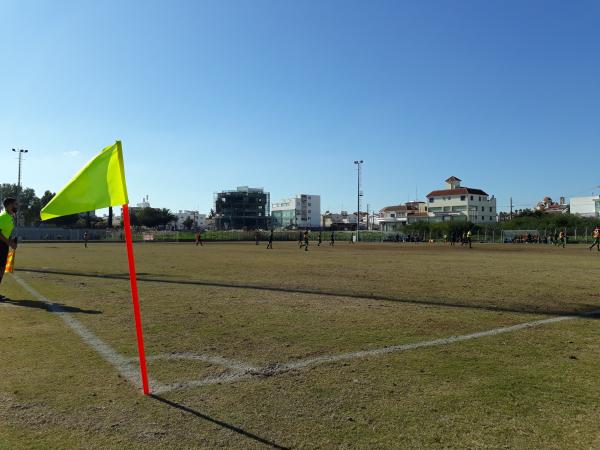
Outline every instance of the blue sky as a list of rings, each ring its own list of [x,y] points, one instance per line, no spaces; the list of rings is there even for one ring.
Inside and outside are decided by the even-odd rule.
[[[530,205],[547,194],[553,197],[600,192],[600,93],[600,2],[594,1],[332,1],[251,0],[225,1],[56,1],[0,0],[0,182],[16,182],[17,165],[10,148],[29,148],[22,182],[38,191],[59,189],[91,156],[117,138],[123,141],[131,204],[148,194],[153,206],[209,211],[215,191],[245,185],[265,187],[274,201],[298,192],[321,194],[323,210],[355,209],[355,159],[364,159],[364,201],[375,208],[406,201],[440,187],[450,174],[462,178],[464,185],[482,188],[499,199],[498,205],[505,210],[511,195],[516,205]]]

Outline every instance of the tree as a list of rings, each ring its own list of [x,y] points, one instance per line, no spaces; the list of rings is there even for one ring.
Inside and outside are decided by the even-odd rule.
[[[193,218],[190,216],[188,216],[183,222],[184,229],[190,229],[194,226],[195,222]]]
[[[175,216],[168,209],[164,208],[161,209],[157,208],[144,207],[146,208],[136,208],[131,210],[131,221],[133,225],[138,226],[155,227],[164,226],[176,219]]]

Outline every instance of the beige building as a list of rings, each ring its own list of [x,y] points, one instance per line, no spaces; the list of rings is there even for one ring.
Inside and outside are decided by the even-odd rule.
[[[375,220],[375,222],[382,231],[390,231],[397,230],[399,226],[403,226],[428,216],[427,211],[427,203],[416,201],[398,205],[388,206],[380,210],[379,215]]]
[[[465,219],[473,223],[481,224],[497,222],[496,197],[490,196],[483,190],[476,188],[463,187],[459,178],[452,176],[445,181],[445,189],[437,190],[430,192],[427,197],[428,212],[430,217],[435,217],[440,221]]]

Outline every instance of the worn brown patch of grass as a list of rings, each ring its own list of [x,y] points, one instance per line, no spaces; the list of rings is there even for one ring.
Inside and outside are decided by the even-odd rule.
[[[595,319],[578,319],[538,328],[446,346],[315,366],[308,369],[167,393],[164,398],[197,411],[197,415],[139,395],[118,373],[81,342],[54,314],[32,306],[34,300],[9,277],[1,285],[18,306],[0,306],[0,347],[0,445],[16,448],[160,448],[265,447],[260,439],[284,446],[308,448],[469,447],[581,448],[597,446],[600,390],[595,389],[600,329]],[[140,278],[202,282],[191,284],[140,281],[140,288],[148,354],[187,352],[213,354],[258,365],[462,334],[598,307],[598,294],[591,277],[599,259],[576,246],[564,250],[545,246],[479,246],[472,251],[433,245],[341,245],[300,251],[292,244],[277,243],[273,253],[251,244],[211,244],[201,248],[180,244],[135,245]],[[136,355],[127,280],[84,276],[93,274],[126,274],[124,248],[111,244],[96,244],[87,249],[71,244],[21,245],[16,268],[37,270],[18,274],[48,298],[81,311],[70,313],[126,357]],[[200,362],[159,360],[149,364],[151,374],[165,384],[224,372],[221,366]]]

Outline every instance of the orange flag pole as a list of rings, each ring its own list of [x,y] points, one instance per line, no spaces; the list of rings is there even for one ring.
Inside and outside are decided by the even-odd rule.
[[[150,393],[148,379],[144,346],[142,326],[138,291],[135,265],[133,249],[133,242],[131,230],[130,219],[128,204],[122,205],[123,225],[125,234],[127,251],[129,266],[131,291],[136,332],[141,375],[143,392],[145,396]]]

